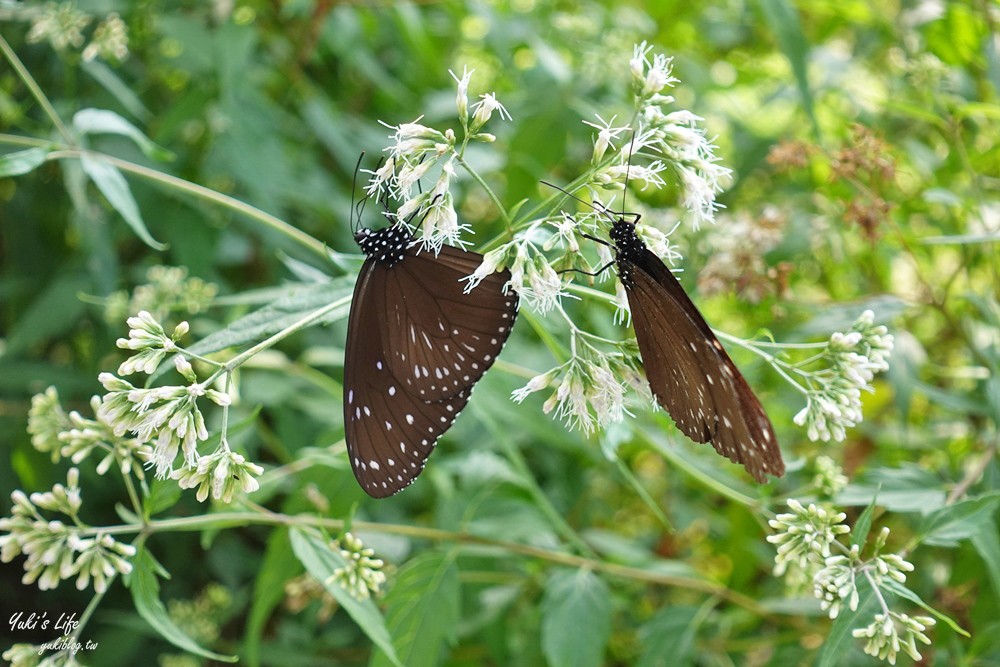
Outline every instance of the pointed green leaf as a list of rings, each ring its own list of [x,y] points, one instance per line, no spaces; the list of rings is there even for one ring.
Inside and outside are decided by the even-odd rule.
[[[953,631],[966,637],[971,637],[970,633],[965,630],[955,621],[950,617],[924,602],[919,596],[908,588],[891,579],[885,578],[880,584],[881,588],[892,593],[897,596],[912,602],[948,625]]]
[[[992,517],[1000,501],[1000,491],[986,495],[956,503],[942,508],[925,517],[920,532],[923,543],[941,546],[956,546],[959,541],[970,538],[988,526],[993,526]]]
[[[7,177],[17,176],[29,173],[45,162],[47,157],[50,152],[50,148],[37,147],[0,155],[0,178]]]
[[[131,592],[138,613],[145,620],[165,639],[181,649],[206,658],[223,662],[234,663],[238,661],[237,657],[217,653],[204,649],[182,631],[171,618],[159,597],[159,586],[156,573],[164,573],[163,568],[144,547],[140,546],[132,562],[134,570],[124,579]]]
[[[310,574],[323,584],[326,589],[352,618],[375,645],[385,653],[392,664],[397,667],[403,667],[396,653],[382,613],[371,599],[357,600],[338,584],[330,581],[335,570],[347,564],[339,552],[331,549],[327,540],[314,531],[297,528],[293,528],[290,533],[292,549],[296,556]]]
[[[853,637],[852,632],[855,628],[864,626],[868,621],[860,619],[871,619],[878,605],[874,592],[865,579],[859,583],[859,604],[856,612],[852,613],[846,610],[839,615],[833,623],[825,641],[819,652],[814,667],[838,667],[847,663],[846,656],[856,645],[857,640]]]
[[[385,598],[387,624],[400,660],[408,667],[433,667],[439,664],[443,648],[455,642],[455,631],[460,621],[460,585],[453,555],[429,552],[411,560],[400,570],[395,583]],[[387,667],[391,662],[383,653],[375,653],[369,667]]]
[[[227,327],[204,338],[188,348],[193,353],[203,355],[231,347],[258,341],[285,329],[316,310],[340,300],[344,301],[343,306],[332,311],[317,323],[322,324],[333,322],[346,316],[350,308],[349,296],[353,293],[354,276],[336,278],[326,283],[296,284],[287,286],[275,301],[231,323]]]
[[[611,634],[611,614],[610,591],[602,579],[589,570],[568,571],[563,569],[553,575],[548,581],[542,604],[543,617],[541,630],[543,651],[551,667],[598,667],[604,663],[604,651]]]
[[[84,171],[113,207],[125,220],[141,240],[155,250],[164,250],[167,246],[156,241],[147,230],[136,202],[125,178],[118,169],[100,157],[93,154],[85,153],[81,156],[80,162]]]
[[[873,496],[871,502],[859,517],[851,534],[851,544],[864,545],[870,531],[874,511],[876,507],[878,492],[881,488],[881,484]]]
[[[1000,599],[1000,536],[995,528],[981,531],[972,537],[971,541],[985,563],[990,580],[998,599]]]
[[[73,118],[73,126],[82,134],[115,134],[127,137],[133,141],[147,157],[162,161],[172,160],[175,156],[169,151],[159,146],[152,141],[130,122],[114,112],[107,110],[89,108],[78,111]]]
[[[660,610],[641,627],[639,633],[644,651],[635,667],[682,667],[692,663],[695,633],[699,622],[699,608],[694,606],[668,606]]]

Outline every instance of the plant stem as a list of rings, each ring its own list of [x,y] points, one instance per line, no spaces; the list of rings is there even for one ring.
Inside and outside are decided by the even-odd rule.
[[[53,106],[32,76],[5,39],[0,34],[0,51],[10,63],[17,74],[66,142],[71,145],[75,145],[75,137],[59,116]]]
[[[580,556],[518,543],[501,541],[464,532],[457,532],[425,527],[397,524],[387,524],[353,520],[351,530],[397,535],[440,542],[456,542],[460,544],[493,547],[502,551],[578,569],[586,568],[612,576],[654,584],[684,588],[717,596],[761,616],[770,617],[774,615],[754,600],[714,581],[667,574],[609,562],[593,557]],[[277,513],[229,512],[207,515],[150,521],[147,526],[128,525],[100,528],[101,532],[109,534],[136,533],[149,534],[174,531],[194,531],[251,525],[271,525],[326,528],[329,532],[340,532],[346,524],[343,520],[304,515],[291,516]]]
[[[486,182],[465,160],[462,154],[458,152],[453,152],[455,158],[472,178],[482,187],[497,209],[505,226],[507,236],[513,238],[513,230],[512,223],[504,206],[494,191]]]

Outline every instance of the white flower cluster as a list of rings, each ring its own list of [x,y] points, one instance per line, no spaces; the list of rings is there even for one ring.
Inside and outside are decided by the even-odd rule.
[[[792,512],[778,515],[768,523],[777,532],[766,539],[777,546],[775,574],[781,576],[791,564],[803,570],[808,570],[831,555],[831,545],[835,543],[839,536],[850,532],[850,528],[841,522],[847,517],[843,512],[834,513],[814,504],[805,507],[795,499],[789,499],[787,503]]]
[[[541,314],[545,314],[557,306],[562,297],[567,296],[562,279],[544,255],[529,239],[529,235],[522,235],[515,240],[486,253],[483,260],[474,273],[462,280],[467,282],[465,289],[466,293],[471,292],[484,279],[499,269],[507,267],[512,277],[504,287],[505,293],[512,288],[524,303]]]
[[[176,342],[190,330],[187,322],[181,322],[168,338],[161,324],[147,311],[140,311],[137,316],[128,318],[127,323],[130,328],[128,339],[120,338],[116,343],[119,348],[132,350],[138,352],[120,365],[118,371],[119,375],[129,375],[140,371],[150,374],[154,373],[166,355],[176,350]]]
[[[133,546],[119,543],[106,533],[90,529],[80,521],[77,515],[82,503],[79,486],[79,470],[72,467],[68,472],[66,485],[56,484],[49,492],[27,495],[16,489],[11,495],[13,508],[11,516],[0,519],[0,529],[8,534],[0,536],[0,561],[8,563],[21,554],[25,555],[23,584],[37,583],[41,590],[55,589],[61,581],[76,577],[76,587],[81,591],[92,583],[96,592],[103,593],[115,573],[127,574],[133,569],[128,559],[136,554]],[[62,513],[71,519],[70,525],[58,520],[47,520],[39,510]]]
[[[675,174],[681,194],[681,204],[691,215],[696,228],[703,222],[713,222],[717,210],[722,206],[715,200],[732,171],[720,165],[713,144],[698,125],[703,119],[687,110],[665,110],[666,106],[674,103],[674,98],[662,92],[679,82],[672,74],[672,60],[663,54],[651,54],[653,47],[644,42],[635,46],[630,65],[638,128],[612,159],[605,163],[605,154],[629,127],[614,127],[614,116],[609,122],[598,116],[599,124],[584,121],[599,131],[594,142],[592,161],[597,168],[590,182],[590,186],[614,190],[624,189],[626,181],[640,183],[643,190],[650,186],[660,188],[665,186],[664,173],[671,169]],[[645,163],[635,160],[640,155],[649,158]]]
[[[91,43],[84,50],[82,56],[85,61],[91,61],[99,56],[103,59],[109,61],[123,61],[129,54],[128,48],[129,40],[126,25],[117,13],[113,12],[106,17],[95,29]]]
[[[335,541],[334,546],[340,550],[340,554],[346,562],[345,566],[338,568],[332,573],[330,580],[341,586],[354,598],[360,600],[366,600],[373,594],[377,595],[386,580],[386,576],[382,569],[385,562],[381,559],[374,558],[374,549],[366,548],[360,539],[346,531],[342,542]]]
[[[28,43],[48,41],[52,48],[61,52],[71,47],[78,48],[84,43],[83,30],[90,24],[92,17],[78,9],[75,2],[67,2],[57,3],[51,2],[46,4],[43,10],[34,17],[27,38]],[[85,61],[90,61],[98,57],[111,61],[123,61],[128,55],[128,34],[126,25],[117,13],[112,12],[95,28],[91,41],[83,51],[82,56]]]
[[[468,141],[495,142],[494,135],[478,131],[496,114],[501,118],[511,120],[510,115],[493,93],[481,95],[481,100],[470,108],[467,93],[473,71],[465,71],[460,79],[452,72],[457,84],[456,106],[465,136],[458,150],[456,133],[450,128],[442,132],[420,123],[421,117],[412,122],[388,127],[395,132],[391,135],[394,144],[386,149],[389,158],[375,171],[366,171],[371,177],[365,189],[368,196],[378,199],[386,195],[400,201],[398,209],[388,216],[408,223],[416,219],[420,227],[418,236],[425,249],[438,252],[443,244],[462,245],[461,236],[469,227],[459,223],[451,187],[456,175],[455,164]],[[436,165],[440,173],[433,187],[422,193],[417,183]]]
[[[846,547],[837,539],[851,530],[842,522],[846,514],[831,512],[812,503],[807,507],[791,498],[787,503],[792,512],[779,515],[768,523],[777,532],[766,539],[778,546],[775,562],[775,575],[786,574],[791,566],[798,577],[803,575],[811,580],[814,594],[831,619],[837,618],[846,609],[856,612],[860,603],[859,580],[866,579],[880,604],[881,610],[870,626],[852,631],[855,637],[868,639],[865,652],[894,664],[897,655],[902,649],[915,660],[921,660],[915,641],[931,644],[923,631],[935,622],[929,617],[911,617],[890,610],[881,589],[887,579],[900,585],[906,582],[907,574],[914,570],[914,566],[897,553],[883,553],[889,534],[889,528],[883,528],[875,539],[871,557],[867,559],[861,558],[864,545],[856,544]]]
[[[247,461],[245,457],[230,450],[227,445],[222,445],[213,453],[199,458],[196,466],[174,471],[171,475],[182,489],[197,488],[196,497],[199,502],[205,501],[211,491],[212,498],[229,504],[236,489],[248,494],[259,490],[259,483],[256,478],[263,473],[263,468],[255,463]]]
[[[898,654],[902,651],[916,661],[920,661],[922,657],[917,648],[916,641],[930,646],[931,641],[924,631],[936,623],[933,618],[926,616],[911,617],[905,614],[889,611],[888,613],[876,614],[872,623],[867,627],[853,630],[852,635],[857,638],[867,638],[864,652],[894,665]]]
[[[564,420],[569,429],[579,429],[589,435],[597,427],[603,427],[622,420],[625,414],[630,414],[625,405],[626,392],[630,386],[642,394],[649,395],[648,386],[638,371],[627,362],[627,358],[622,355],[605,355],[592,358],[574,357],[565,363],[533,378],[524,386],[513,392],[512,399],[519,403],[532,394],[551,387],[555,388],[543,405],[543,411],[548,414],[554,411],[559,418]]]
[[[49,387],[46,391],[33,397],[28,420],[28,431],[32,436],[32,444],[38,451],[50,453],[54,463],[62,457],[69,457],[74,464],[79,464],[97,450],[105,454],[96,467],[97,474],[104,475],[115,462],[122,475],[132,474],[139,479],[144,479],[142,462],[151,450],[134,439],[116,436],[110,424],[100,418],[88,419],[76,411],[65,412],[59,402],[59,397],[55,387]],[[93,396],[90,403],[91,408],[96,415],[99,411],[101,402],[100,396]]]
[[[156,476],[162,479],[172,473],[174,460],[182,451],[187,468],[194,466],[198,461],[197,444],[209,436],[202,413],[197,404],[197,398],[204,396],[220,406],[229,406],[230,400],[228,395],[197,383],[187,386],[164,386],[147,389],[135,387],[130,383],[109,373],[101,373],[99,379],[108,393],[104,395],[98,416],[113,427],[115,435],[120,437],[131,431],[140,443],[154,443],[149,463],[156,468]]]
[[[831,458],[827,456],[818,456],[814,463],[816,472],[813,480],[813,484],[819,494],[825,498],[833,498],[848,485],[849,479],[843,473],[843,469]]]
[[[830,369],[810,375],[816,386],[807,392],[807,404],[794,418],[795,423],[806,427],[809,438],[814,441],[843,440],[846,436],[846,429],[855,426],[862,421],[861,390],[873,391],[871,384],[875,373],[886,370],[893,346],[893,337],[883,325],[874,326],[874,313],[867,309],[855,322],[848,333],[835,332],[828,342],[825,354],[830,363]]]

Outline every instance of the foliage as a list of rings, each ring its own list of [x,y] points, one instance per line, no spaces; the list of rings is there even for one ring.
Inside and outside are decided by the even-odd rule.
[[[1000,576],[998,430],[1000,419],[1000,182],[1000,62],[996,7],[959,1],[879,6],[858,2],[646,3],[447,2],[435,4],[247,3],[29,2],[0,3],[0,264],[0,455],[2,555],[4,658],[18,665],[39,664],[38,646],[59,639],[82,646],[77,653],[48,650],[45,664],[191,664],[236,659],[249,664],[870,664],[918,657],[933,664],[988,664],[999,660]],[[388,146],[393,165],[356,189],[388,188],[418,215],[425,243],[468,242],[516,274],[523,312],[505,351],[416,484],[394,498],[374,502],[359,489],[343,454],[342,375],[345,321],[359,258],[349,225],[356,156]],[[646,242],[670,263],[744,371],[775,424],[789,473],[757,486],[736,466],[683,438],[663,413],[649,409],[632,340],[615,315],[615,284],[555,271],[599,268],[602,251],[579,233],[606,234],[601,218],[540,183],[543,178],[587,199],[639,212]],[[80,622],[54,631],[27,619],[33,613]],[[661,132],[633,150],[643,127]],[[567,432],[549,411],[581,428]]]

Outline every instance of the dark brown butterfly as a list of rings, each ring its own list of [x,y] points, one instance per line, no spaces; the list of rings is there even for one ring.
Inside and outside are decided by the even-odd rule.
[[[366,258],[357,280],[349,319],[344,372],[344,413],[345,437],[351,465],[358,482],[369,495],[380,498],[393,495],[412,483],[422,470],[439,437],[449,428],[468,401],[472,388],[496,359],[510,333],[517,313],[517,295],[503,290],[511,275],[507,270],[490,274],[469,294],[464,293],[461,279],[473,273],[483,260],[480,254],[445,245],[437,253],[420,250],[406,224],[398,220],[394,225],[376,231],[361,229],[354,236]]]
[[[685,435],[699,443],[710,442],[718,453],[743,466],[759,482],[765,482],[765,474],[784,475],[784,465],[772,425],[757,398],[711,329],[672,273],[656,255],[647,248],[635,229],[639,214],[630,221],[622,214],[614,219],[610,233],[619,277],[627,296],[637,341],[650,388],[660,405],[665,408]]]

